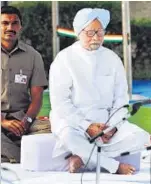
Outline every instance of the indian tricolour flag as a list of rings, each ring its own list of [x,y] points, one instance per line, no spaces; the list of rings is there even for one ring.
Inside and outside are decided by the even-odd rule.
[[[61,36],[76,37],[76,35],[73,30],[62,28],[57,28],[57,33]],[[104,40],[106,42],[122,42],[123,40],[123,39],[122,35],[105,35]]]

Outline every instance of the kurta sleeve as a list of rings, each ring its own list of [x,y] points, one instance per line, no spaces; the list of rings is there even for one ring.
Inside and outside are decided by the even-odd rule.
[[[116,58],[118,62],[117,63],[115,73],[115,78],[114,91],[113,89],[114,94],[114,98],[112,108],[110,112],[110,116],[119,108],[127,104],[129,104],[128,89],[127,81],[126,76],[125,70],[122,62],[118,56]],[[112,117],[109,122],[110,125],[115,125],[113,124],[117,123],[122,120],[123,116],[124,118],[128,111],[128,109],[126,108],[122,108],[122,109],[116,112]]]
[[[66,121],[62,121],[68,126],[71,126],[76,128],[78,127],[84,130],[85,132],[87,128],[88,128],[91,123],[91,122],[87,120],[86,121],[83,113],[73,104],[72,100],[73,90],[72,92],[73,82],[72,77],[68,68],[62,58],[64,57],[57,56],[53,63],[51,65],[49,74],[49,78],[50,98],[52,110],[60,118],[65,120]],[[59,126],[59,122],[55,122],[53,122],[57,124],[58,123],[58,128]]]

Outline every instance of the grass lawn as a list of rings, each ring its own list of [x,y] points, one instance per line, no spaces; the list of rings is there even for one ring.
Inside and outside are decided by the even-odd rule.
[[[140,127],[147,131],[151,134],[151,107],[147,107],[143,106],[145,107],[141,107],[139,110],[133,117],[129,118],[129,121],[132,123],[136,124]],[[44,93],[43,98],[43,105],[41,110],[39,114],[39,116],[49,116],[49,112],[51,108],[50,106],[49,93]]]
[[[49,93],[47,92],[43,94],[43,104],[40,112],[38,116],[49,116],[50,109],[52,108],[50,106]]]

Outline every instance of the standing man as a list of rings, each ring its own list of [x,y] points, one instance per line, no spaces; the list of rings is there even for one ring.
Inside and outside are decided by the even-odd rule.
[[[22,29],[22,17],[18,9],[14,7],[10,6],[3,6],[1,9],[1,73],[1,111],[1,126],[2,130],[1,139],[1,156],[2,162],[7,161],[16,162],[20,162],[20,141],[22,136],[26,134],[42,133],[46,133],[50,132],[50,126],[48,121],[39,121],[35,119],[38,114],[42,105],[43,91],[47,86],[47,80],[45,74],[43,62],[41,55],[32,47],[20,41],[19,37]]]
[[[69,159],[69,172],[76,172],[86,164],[94,144],[88,142],[86,134],[91,137],[93,137],[106,128],[119,122],[125,117],[128,112],[127,108],[124,108],[124,105],[129,103],[126,77],[123,65],[120,58],[111,50],[102,46],[104,39],[105,30],[110,20],[110,14],[108,10],[95,8],[96,9],[85,8],[77,12],[73,22],[74,30],[79,40],[67,48],[61,51],[56,57],[51,66],[50,73],[50,95],[52,111],[50,115],[51,119],[52,131],[58,138],[54,151],[54,158],[62,154],[66,151],[72,153],[72,155]],[[127,120],[101,137],[103,142],[101,154],[101,166],[111,173],[126,174],[132,174],[136,171],[133,165],[126,163],[120,163],[116,158],[121,152],[130,151],[143,147],[145,143],[149,143],[149,134],[140,128],[133,124],[130,124]],[[96,168],[97,151],[95,150],[87,167],[91,170]],[[107,123],[108,118],[116,111],[117,111],[108,122]]]

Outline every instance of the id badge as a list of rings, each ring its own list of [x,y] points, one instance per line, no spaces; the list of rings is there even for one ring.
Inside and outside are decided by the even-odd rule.
[[[27,82],[27,76],[25,75],[16,74],[15,77],[15,83],[26,84]]]

